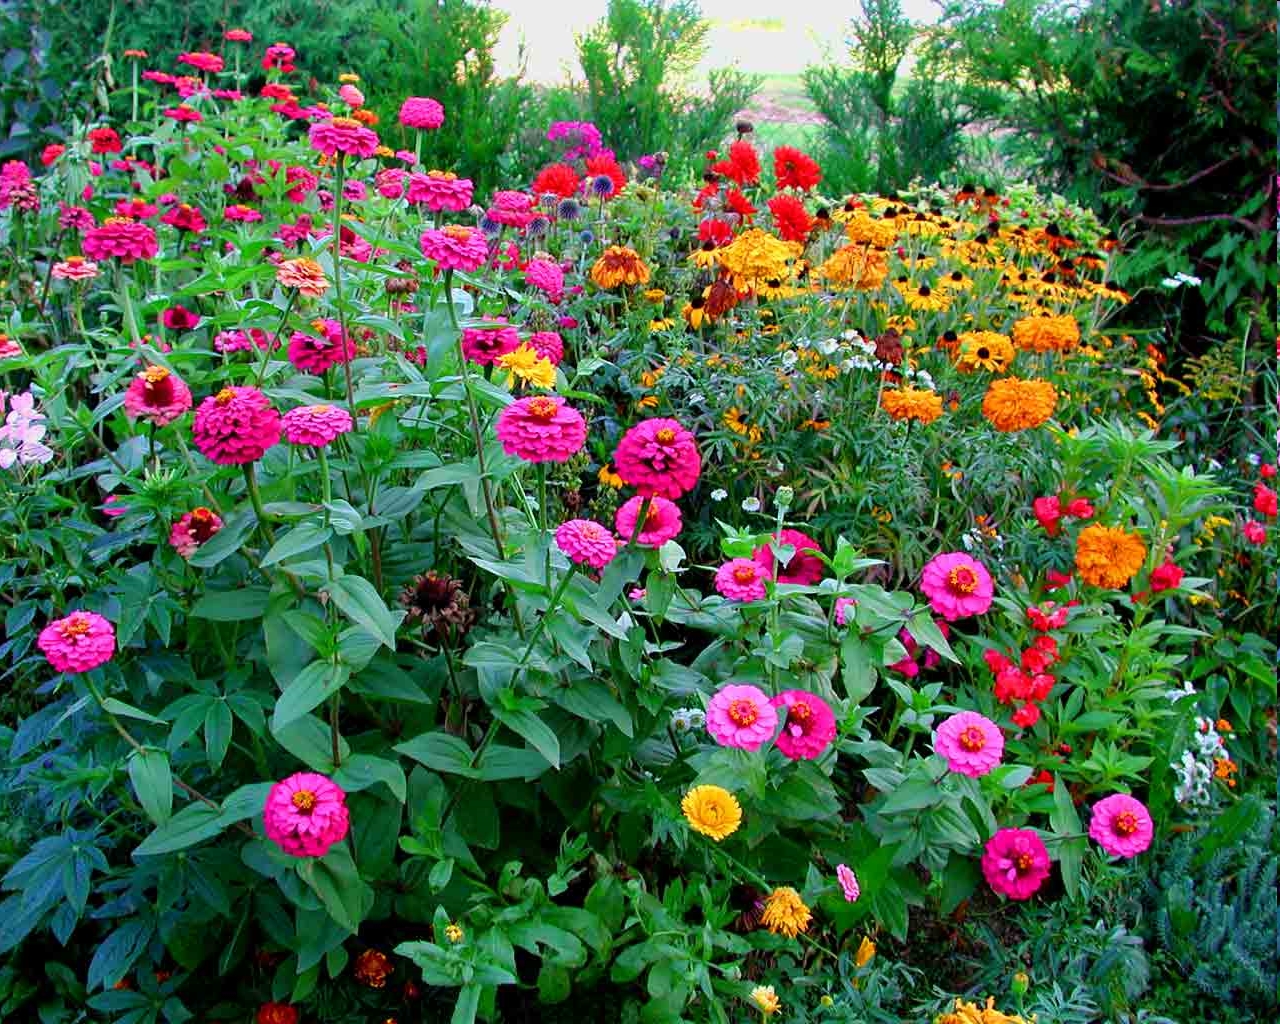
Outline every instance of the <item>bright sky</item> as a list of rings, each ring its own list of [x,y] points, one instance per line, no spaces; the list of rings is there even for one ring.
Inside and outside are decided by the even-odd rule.
[[[844,50],[848,22],[857,7],[853,0],[837,3],[809,2],[793,13],[777,0],[701,0],[702,11],[713,23],[706,67],[738,64],[744,71],[796,75],[805,65],[823,60],[826,48],[837,54]],[[516,50],[522,37],[526,45],[529,77],[537,81],[554,82],[564,79],[566,64],[577,70],[573,37],[603,16],[608,0],[579,0],[574,4],[550,5],[544,0],[494,0],[494,6],[512,15],[499,46],[499,62],[504,71],[514,66]],[[917,21],[936,21],[938,7],[933,0],[902,0],[906,15]]]

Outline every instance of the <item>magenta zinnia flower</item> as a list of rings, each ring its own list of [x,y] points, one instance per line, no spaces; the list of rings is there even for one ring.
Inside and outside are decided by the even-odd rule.
[[[1050,873],[1051,867],[1047,850],[1038,833],[1030,829],[1005,828],[996,832],[986,844],[981,866],[985,878],[993,890],[1015,900],[1027,900],[1039,889]]]
[[[549,259],[536,258],[529,261],[524,268],[525,279],[527,283],[543,292],[552,303],[560,303],[564,292],[564,272],[560,265]]]
[[[835,619],[838,625],[842,627],[846,626],[852,621],[856,612],[857,601],[851,598],[840,597],[836,599],[835,606]]]
[[[923,569],[921,589],[929,599],[933,611],[949,621],[985,613],[992,603],[994,588],[990,574],[982,564],[963,552],[951,552],[935,556]]]
[[[193,403],[192,393],[183,381],[164,367],[150,366],[132,380],[124,398],[124,411],[130,419],[141,419],[158,426],[164,426],[181,416],[191,408]]]
[[[564,358],[564,346],[560,335],[554,331],[540,331],[532,333],[527,340],[527,344],[541,357],[548,359],[554,366],[558,366]]]
[[[123,263],[130,264],[139,260],[154,258],[159,250],[155,232],[150,226],[140,222],[118,218],[108,218],[102,225],[88,229],[84,236],[82,246],[85,256],[93,260],[117,258]]]
[[[488,250],[482,233],[475,229],[460,225],[449,225],[441,229],[429,229],[420,236],[420,248],[425,257],[433,261],[441,268],[471,272],[483,267],[488,257]]]
[[[289,362],[299,371],[321,375],[333,366],[350,361],[355,355],[355,347],[349,336],[344,336],[336,325],[333,331],[325,330],[325,337],[319,337],[296,331],[291,335],[287,351]]]
[[[115,654],[115,634],[111,623],[102,616],[92,612],[74,611],[65,617],[49,623],[38,635],[37,645],[56,671],[75,673],[86,672],[110,661]]]
[[[283,415],[281,422],[285,438],[290,444],[315,447],[325,447],[339,436],[352,430],[354,423],[348,410],[326,404],[295,407]]]
[[[347,835],[349,828],[349,813],[345,803],[345,792],[326,776],[311,772],[298,772],[275,784],[270,791],[264,807],[263,818],[265,834],[285,852],[296,857],[322,856],[336,843]]]
[[[474,185],[470,179],[458,178],[454,173],[431,170],[424,174],[416,172],[409,176],[406,197],[410,203],[423,205],[435,212],[459,212],[471,206]]]
[[[848,902],[856,902],[861,895],[860,886],[854,871],[845,864],[837,864],[836,871],[837,880],[841,888],[844,898]]]
[[[185,514],[172,526],[168,543],[185,559],[189,559],[199,547],[210,539],[222,528],[223,522],[219,516],[206,507],[201,506]]]
[[[677,536],[682,530],[682,515],[675,503],[660,497],[653,497],[650,501],[644,522],[635,540],[638,545],[644,547],[658,547]],[[646,499],[636,495],[620,506],[615,516],[615,528],[620,538],[625,542],[629,542],[635,533],[640,510]]]
[[[817,758],[836,737],[837,729],[834,712],[823,699],[812,693],[801,690],[784,691],[773,698],[772,703],[780,710],[785,708],[783,727],[776,742],[777,747],[784,755],[793,760],[807,760]]]
[[[461,344],[463,354],[468,360],[482,366],[492,365],[500,356],[516,351],[520,344],[517,328],[496,320],[494,326],[470,327],[462,329]]]
[[[565,462],[584,446],[586,438],[586,424],[581,414],[557,396],[540,395],[517,400],[505,407],[499,415],[496,425],[496,432],[505,452],[532,463],[551,462]]]
[[[199,325],[201,319],[199,315],[181,305],[177,305],[166,308],[162,313],[161,319],[164,327],[177,331],[192,330]]]
[[[934,751],[947,762],[949,770],[974,778],[988,774],[1001,760],[1004,747],[1004,737],[995,723],[978,713],[966,711],[951,715],[939,725],[934,734]]]
[[[311,148],[327,156],[333,156],[339,153],[362,159],[374,156],[379,144],[378,135],[355,118],[336,117],[311,125],[309,136]]]
[[[1136,856],[1151,846],[1154,830],[1151,815],[1143,803],[1126,794],[1111,794],[1092,806],[1089,834],[1108,854],[1128,859]]]
[[[764,599],[766,595],[765,581],[768,577],[767,571],[750,558],[735,558],[721,565],[715,574],[715,587],[720,594],[729,600],[749,602]]]
[[[673,419],[656,418],[644,421],[630,428],[619,442],[614,461],[617,472],[624,482],[633,486],[644,496],[655,495],[674,500],[695,486],[700,473],[701,460],[694,435]]]
[[[203,400],[196,412],[193,427],[194,442],[198,450],[213,462],[223,465],[235,465],[255,462],[280,439],[280,415],[263,393],[256,388],[245,386],[229,386]]]
[[[612,533],[602,524],[586,519],[573,519],[561,524],[555,531],[556,544],[575,564],[586,564],[598,569],[604,568],[615,556],[617,549],[617,541]]]
[[[777,711],[765,693],[753,685],[739,684],[728,684],[717,692],[707,706],[706,722],[709,732],[720,745],[752,751],[756,750],[772,737],[778,722]]]
[[[533,218],[533,199],[527,193],[511,190],[501,190],[495,193],[485,215],[495,223],[518,228],[526,227]]]
[[[825,569],[821,560],[805,552],[821,550],[817,541],[800,531],[785,527],[771,539],[779,545],[794,548],[794,553],[786,566],[778,569],[775,578],[778,583],[813,585],[822,579]],[[774,556],[770,543],[753,550],[752,558],[768,573],[774,574]]]
[[[404,100],[399,113],[400,123],[407,127],[431,130],[438,129],[444,123],[445,113],[443,106],[435,99],[423,97],[409,97]]]

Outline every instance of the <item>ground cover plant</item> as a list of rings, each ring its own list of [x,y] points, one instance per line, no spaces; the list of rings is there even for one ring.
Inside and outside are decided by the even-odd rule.
[[[1231,989],[1234,1020],[1262,1019],[1276,971],[1258,931],[1193,970],[1196,946],[1265,918],[1275,872],[1274,819],[1255,795],[1275,786],[1275,446],[1268,428],[1250,458],[1212,468],[1163,424],[1184,383],[1164,375],[1161,348],[1115,328],[1126,242],[1087,210],[1029,189],[918,186],[892,195],[825,196],[822,166],[797,148],[758,149],[743,123],[703,156],[701,188],[668,186],[659,154],[622,164],[591,122],[552,122],[544,134],[557,156],[530,178],[481,194],[464,166],[423,165],[421,140],[460,129],[434,97],[391,97],[405,149],[392,149],[355,72],[308,88],[290,45],[231,30],[221,51],[139,58],[126,120],[79,125],[35,162],[0,166],[4,729],[0,1006],[17,1020],[66,1021],[746,1020],[1006,1022],[1176,1019],[1188,1003],[1148,1000],[1155,979]],[[1174,837],[1199,828],[1204,855]]]

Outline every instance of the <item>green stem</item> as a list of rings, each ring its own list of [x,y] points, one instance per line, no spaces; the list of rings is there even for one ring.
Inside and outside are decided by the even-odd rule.
[[[348,339],[345,327],[345,311],[343,298],[341,262],[341,212],[342,208],[345,168],[343,154],[338,153],[335,168],[335,179],[333,233],[333,260],[335,295],[335,302],[337,309],[342,350],[345,356]],[[344,358],[342,363],[344,371],[348,408],[353,422],[353,433],[358,427],[357,412],[354,399],[354,389],[350,358]]]
[[[122,312],[131,342],[136,346],[140,345],[141,339],[133,308],[129,285],[122,265],[117,264],[117,286],[121,303]]]
[[[290,314],[297,300],[299,294],[298,290],[292,290],[289,296],[279,324],[274,335],[275,339],[281,339]],[[263,352],[255,382],[255,387],[261,387],[272,350],[272,336],[268,336],[263,348]]]
[[[332,487],[326,450],[323,445],[316,449],[321,479],[322,499],[325,507],[324,512],[324,525],[328,527],[330,520],[330,511],[329,506],[332,501]]]
[[[571,565],[568,571],[552,594],[547,609],[539,619],[529,639],[525,650],[519,662],[517,671],[523,668],[528,661],[549,620],[555,612],[560,600],[567,589],[573,577],[576,567]]]
[[[260,526],[272,545],[276,542],[275,534],[263,505],[256,478],[255,464],[251,462],[243,466],[249,497]]]

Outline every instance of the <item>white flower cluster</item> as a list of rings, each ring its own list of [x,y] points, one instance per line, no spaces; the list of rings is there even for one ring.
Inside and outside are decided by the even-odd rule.
[[[1171,764],[1178,780],[1175,790],[1175,799],[1181,804],[1200,808],[1211,803],[1211,783],[1214,776],[1214,760],[1228,757],[1225,741],[1211,720],[1196,716],[1196,729],[1191,748],[1184,751],[1179,760]],[[1185,691],[1170,691],[1181,696]]]
[[[1167,277],[1162,280],[1161,285],[1169,289],[1176,289],[1182,285],[1186,285],[1192,287],[1197,287],[1201,285],[1202,281],[1199,277],[1182,272],[1178,272],[1174,277]]]
[[[671,719],[671,726],[678,734],[702,729],[705,725],[705,712],[697,708],[680,708],[673,711]]]

